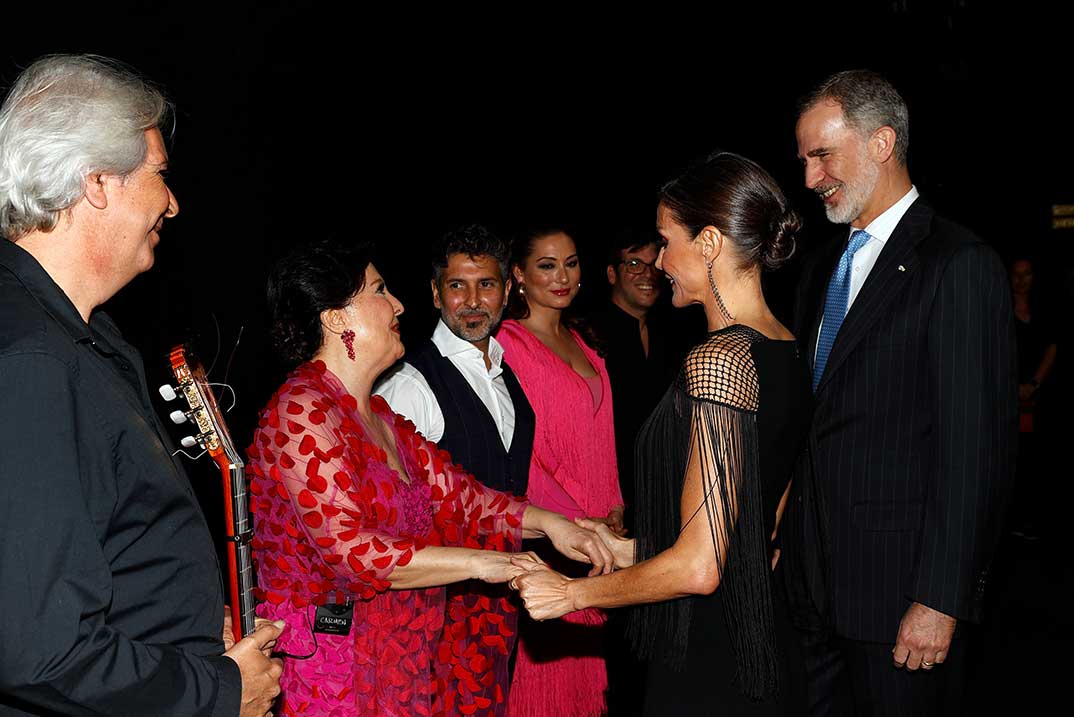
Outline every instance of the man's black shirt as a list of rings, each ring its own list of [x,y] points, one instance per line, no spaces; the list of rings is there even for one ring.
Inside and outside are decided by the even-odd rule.
[[[681,330],[682,322],[671,323],[667,309],[659,306],[653,309],[647,319],[650,352],[646,355],[640,338],[639,321],[609,301],[591,316],[591,324],[600,340],[600,349],[605,361],[612,390],[616,445],[620,484],[627,509],[627,528],[633,528],[630,519],[635,495],[634,450],[637,433],[674,379],[692,339],[697,338],[687,330]]]
[[[185,473],[171,455],[172,447],[150,402],[140,358],[105,314],[96,312],[87,326],[72,303],[32,256],[6,239],[0,242],[0,522],[0,715],[238,715],[241,684],[238,665],[222,655],[223,590],[210,534]]]

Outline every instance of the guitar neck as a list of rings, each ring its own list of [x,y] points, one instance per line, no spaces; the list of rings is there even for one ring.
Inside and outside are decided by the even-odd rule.
[[[224,485],[226,522],[229,589],[233,628],[237,641],[254,630],[256,616],[253,590],[255,585],[250,542],[252,538],[252,529],[249,512],[244,466],[240,463],[228,463],[224,466],[225,461],[217,461],[220,466]]]
[[[201,445],[217,465],[221,475],[225,513],[225,531],[227,536],[228,588],[233,632],[236,642],[253,631],[255,626],[254,577],[251,553],[252,528],[250,519],[244,463],[233,443],[203,368],[184,346],[175,346],[168,357],[180,392],[189,407],[189,412],[178,412],[182,422],[184,414],[197,429],[196,442]],[[170,397],[162,390],[165,400],[173,400],[177,395],[174,391]]]

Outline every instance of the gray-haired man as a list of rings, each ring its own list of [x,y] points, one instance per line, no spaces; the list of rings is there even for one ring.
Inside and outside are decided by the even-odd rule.
[[[267,623],[225,652],[222,638],[224,609],[219,569],[206,521],[151,404],[140,358],[99,306],[152,264],[162,224],[180,209],[164,178],[168,159],[161,131],[170,109],[162,94],[118,63],[93,56],[51,56],[35,62],[21,74],[0,109],[0,333],[0,585],[0,715],[100,715],[256,717],[266,714],[279,690],[280,662],[267,656],[282,626]]]

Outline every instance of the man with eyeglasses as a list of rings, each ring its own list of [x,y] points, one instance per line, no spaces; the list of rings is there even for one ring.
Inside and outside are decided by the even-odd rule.
[[[616,439],[621,484],[627,508],[627,526],[632,525],[629,519],[634,494],[633,449],[637,432],[668,387],[687,348],[682,331],[673,331],[666,307],[658,304],[667,284],[665,275],[654,266],[660,249],[660,237],[654,232],[631,227],[621,229],[613,235],[608,245],[606,275],[611,288],[607,302],[594,316],[592,322],[600,337],[612,388]]]

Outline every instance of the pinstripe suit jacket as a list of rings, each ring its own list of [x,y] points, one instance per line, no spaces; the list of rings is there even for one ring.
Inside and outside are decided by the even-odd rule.
[[[908,210],[886,244],[841,327],[816,392],[814,415],[806,450],[798,468],[797,533],[796,559],[816,559],[812,568],[804,571],[824,626],[847,638],[884,642],[894,641],[905,608],[914,600],[962,620],[979,621],[989,565],[995,548],[1013,466],[1017,421],[1014,327],[1006,274],[995,252],[964,228],[936,215],[920,198]],[[799,284],[795,319],[797,335],[812,362],[829,279],[848,238],[843,231],[807,261]]]

